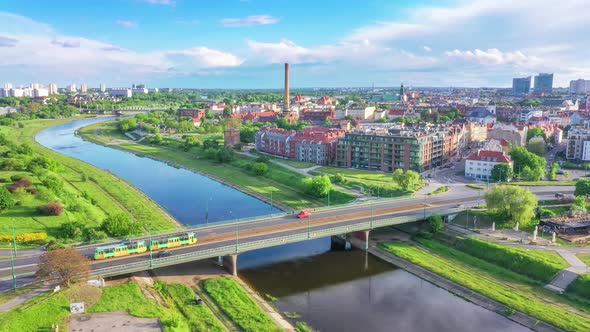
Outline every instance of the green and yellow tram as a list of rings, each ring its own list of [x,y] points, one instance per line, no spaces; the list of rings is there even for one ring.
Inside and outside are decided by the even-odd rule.
[[[180,234],[172,236],[159,238],[146,241],[142,240],[125,242],[96,248],[94,256],[95,261],[108,258],[125,256],[133,254],[139,254],[151,250],[167,249],[187,245],[191,245],[197,243],[197,238],[193,232],[189,232]]]

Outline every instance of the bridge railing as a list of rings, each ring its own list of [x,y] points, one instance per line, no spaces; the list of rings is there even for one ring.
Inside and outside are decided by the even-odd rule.
[[[381,216],[378,220],[365,221],[349,225],[342,225],[330,227],[329,225],[320,225],[304,227],[294,230],[296,233],[287,235],[283,235],[265,239],[254,240],[247,238],[240,238],[238,233],[234,244],[227,244],[214,248],[204,249],[200,250],[196,247],[197,250],[190,252],[166,257],[149,259],[147,257],[141,261],[96,269],[92,271],[92,276],[111,276],[178,264],[187,262],[249,251],[290,243],[359,231],[369,230],[380,227],[410,222],[420,220],[433,214],[437,214],[442,216],[459,213],[465,209],[462,208],[452,208],[434,212],[430,211],[423,214],[415,214],[408,216],[385,217]]]

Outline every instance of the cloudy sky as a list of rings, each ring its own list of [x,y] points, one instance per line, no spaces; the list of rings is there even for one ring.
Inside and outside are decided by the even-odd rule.
[[[280,88],[282,83],[282,63],[291,62],[291,83],[292,87],[377,86],[395,86],[399,85],[428,86],[509,87],[512,77],[533,75],[539,72],[555,72],[555,86],[566,86],[571,79],[590,77],[590,0],[449,0],[405,1],[383,0],[350,1],[322,0],[121,0],[85,1],[54,0],[43,5],[35,1],[4,0],[0,4],[0,83],[9,82],[18,85],[33,82],[66,84],[73,83],[95,86],[103,82],[110,86],[127,86],[134,82],[142,82],[154,87],[226,88]]]

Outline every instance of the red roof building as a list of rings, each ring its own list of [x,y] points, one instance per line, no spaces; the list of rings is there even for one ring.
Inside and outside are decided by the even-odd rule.
[[[332,105],[332,99],[328,96],[321,96],[316,102],[316,104],[321,105]]]
[[[508,155],[501,151],[479,150],[467,158],[465,162],[465,177],[482,180],[489,180],[491,177],[491,172],[495,165],[502,164],[508,164],[512,168],[513,164],[511,159]]]

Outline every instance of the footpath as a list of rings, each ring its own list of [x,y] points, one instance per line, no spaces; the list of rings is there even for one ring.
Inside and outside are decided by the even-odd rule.
[[[368,251],[375,256],[396,266],[416,276],[479,306],[494,312],[534,331],[541,332],[557,332],[562,330],[518,311],[507,316],[507,312],[513,312],[513,309],[498,302],[488,298],[469,289],[446,279],[430,271],[378,248],[376,240],[370,240]],[[364,248],[364,241],[354,238],[350,238],[349,241],[358,248]],[[387,240],[381,239],[377,241]]]

